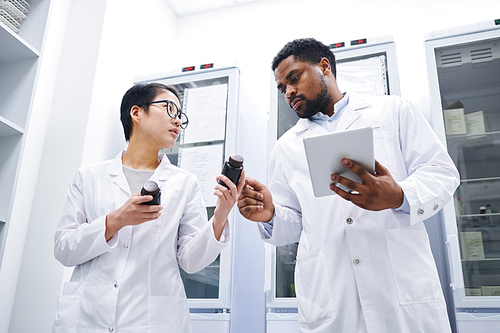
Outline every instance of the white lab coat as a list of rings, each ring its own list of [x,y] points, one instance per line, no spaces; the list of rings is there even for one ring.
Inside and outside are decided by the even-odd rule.
[[[164,208],[160,219],[133,226],[124,227],[106,243],[105,234],[105,215],[120,207],[132,195],[122,169],[121,153],[115,159],[81,168],[76,174],[70,187],[61,220],[55,235],[54,251],[56,259],[66,266],[76,266],[70,282],[64,284],[62,296],[58,297],[57,313],[52,332],[76,333],[95,332],[190,332],[190,319],[186,296],[178,267],[179,264],[187,273],[194,273],[214,261],[229,239],[229,225],[225,227],[220,243],[215,238],[211,221],[207,222],[206,211],[196,177],[189,173],[172,165],[162,153],[159,157],[162,161],[150,179],[158,182],[162,191],[161,203]]]
[[[350,95],[350,101],[344,110],[337,127],[337,131],[371,126],[374,131],[375,158],[388,169],[402,188],[410,205],[410,214],[391,209],[376,212],[362,209],[336,195],[316,198],[313,193],[302,138],[326,133],[325,129],[308,119],[302,119],[278,140],[271,154],[269,185],[276,207],[272,237],[266,240],[278,246],[299,241],[295,275],[295,283],[299,312],[299,326],[302,332],[327,333],[335,332],[404,333],[441,333],[450,331],[445,303],[423,220],[433,215],[450,199],[458,185],[458,172],[451,159],[424,117],[413,105],[396,97],[388,96],[365,99]]]

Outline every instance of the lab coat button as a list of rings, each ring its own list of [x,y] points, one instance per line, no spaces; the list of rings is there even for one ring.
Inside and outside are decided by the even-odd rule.
[[[118,288],[119,284],[116,282],[114,285],[115,288]]]
[[[438,207],[439,207],[436,203],[433,208],[434,211],[438,209]]]
[[[351,225],[353,223],[353,219],[350,217],[346,219],[347,224]]]
[[[328,123],[332,123],[332,122],[331,118],[329,121],[328,119]]]
[[[130,246],[128,244],[124,244],[124,248],[128,248]]]
[[[424,210],[420,208],[417,212],[418,215],[420,215],[424,214]]]
[[[114,328],[113,327],[109,327],[108,330],[110,332],[114,332]]]
[[[355,265],[360,265],[360,259],[356,258],[357,259],[353,259],[355,260],[353,261]]]

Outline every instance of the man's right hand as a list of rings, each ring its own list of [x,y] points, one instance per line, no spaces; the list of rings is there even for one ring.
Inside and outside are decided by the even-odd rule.
[[[149,195],[142,196],[139,192],[134,194],[119,208],[106,216],[106,229],[105,236],[107,241],[123,227],[129,225],[136,225],[159,218],[161,215],[162,206],[158,205],[141,205],[141,203],[150,201],[153,197]]]
[[[272,220],[274,213],[274,206],[271,193],[266,186],[256,180],[248,177],[245,179],[246,183],[239,197],[237,205],[242,216],[249,220],[257,222],[268,222]]]

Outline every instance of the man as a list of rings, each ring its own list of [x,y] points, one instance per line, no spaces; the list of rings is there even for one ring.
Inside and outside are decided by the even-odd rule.
[[[288,104],[302,119],[278,140],[271,154],[269,173],[269,189],[256,180],[248,178],[238,201],[239,211],[249,220],[260,222],[261,237],[277,246],[299,242],[295,274],[295,283],[299,314],[299,328],[304,332],[437,333],[450,331],[444,298],[423,221],[436,213],[450,199],[458,185],[458,173],[451,159],[423,116],[412,104],[395,96],[384,96],[365,99],[340,91],[336,83],[335,58],[328,47],[313,39],[300,39],[288,43],[275,57],[272,65],[278,89],[283,93]],[[314,197],[303,144],[304,137],[369,126],[373,128],[375,152],[375,175],[370,174],[351,160],[344,159],[343,164],[361,177],[362,185],[334,174],[330,186],[333,196]],[[335,184],[340,184],[353,191],[343,191]]]

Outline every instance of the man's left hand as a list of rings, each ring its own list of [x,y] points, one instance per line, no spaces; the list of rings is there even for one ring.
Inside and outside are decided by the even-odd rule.
[[[330,184],[330,189],[346,200],[350,201],[354,204],[364,209],[375,211],[400,207],[403,203],[404,195],[403,190],[384,166],[375,160],[375,175],[371,174],[361,167],[349,159],[343,159],[343,165],[350,169],[361,178],[362,182],[361,184],[335,174],[331,175],[331,179],[334,183],[338,183],[354,191],[350,193],[341,189],[334,184]]]

